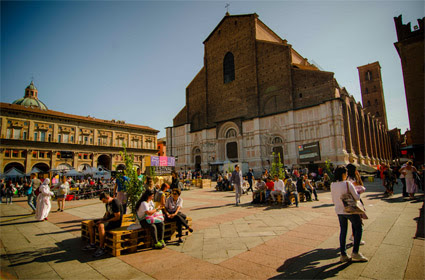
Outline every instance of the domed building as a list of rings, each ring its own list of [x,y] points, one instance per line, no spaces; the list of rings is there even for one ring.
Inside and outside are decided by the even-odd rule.
[[[82,172],[94,167],[98,169],[116,170],[124,168],[125,162],[120,153],[124,143],[129,153],[134,155],[134,166],[139,167],[144,170],[144,157],[157,156],[157,135],[159,131],[147,126],[128,124],[124,121],[99,119],[89,116],[79,116],[51,110],[38,98],[38,91],[32,81],[25,89],[25,96],[11,103],[0,103],[0,173],[2,174],[14,169],[22,174],[27,174],[33,170],[38,170],[42,172],[63,173],[71,169]]]
[[[32,108],[37,108],[43,110],[48,110],[47,106],[41,101],[38,98],[38,91],[36,87],[34,85],[33,81],[31,81],[30,85],[26,87],[25,92],[25,96],[22,98],[16,100],[11,104],[15,104],[24,106]]]

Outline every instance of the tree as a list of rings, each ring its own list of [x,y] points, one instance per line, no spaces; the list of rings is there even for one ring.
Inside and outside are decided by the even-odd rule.
[[[334,181],[334,175],[332,169],[333,169],[332,167],[333,165],[331,161],[329,160],[331,159],[329,159],[325,160],[324,174],[325,173],[327,173],[329,177],[332,180],[330,181]]]
[[[276,174],[278,177],[278,178],[284,180],[285,178],[285,171],[283,165],[282,161],[281,163],[281,157],[279,152],[277,156],[276,156],[274,152],[272,153],[273,161],[271,167],[270,174],[273,178]]]
[[[137,173],[137,168],[134,167],[134,155],[127,153],[125,144],[123,144],[123,151],[119,152],[124,159],[126,167],[124,171],[124,176],[128,177],[124,182],[124,186],[125,186],[128,198],[128,205],[130,208],[131,213],[135,214],[137,210],[136,208],[136,204],[142,193],[144,189],[143,184],[138,178]],[[117,175],[117,180],[123,180],[122,175]]]

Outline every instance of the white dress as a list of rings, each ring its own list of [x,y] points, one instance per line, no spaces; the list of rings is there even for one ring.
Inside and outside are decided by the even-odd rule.
[[[407,193],[415,193],[419,190],[417,190],[417,186],[415,183],[413,172],[415,171],[412,167],[409,171],[409,169],[405,168],[404,171],[406,174],[405,173],[406,187]]]
[[[36,208],[35,219],[39,221],[43,220],[47,217],[49,213],[51,208],[51,204],[50,199],[54,194],[50,189],[48,185],[49,182],[45,183],[47,179],[43,182],[43,183],[39,188],[40,193],[37,198],[37,203]]]

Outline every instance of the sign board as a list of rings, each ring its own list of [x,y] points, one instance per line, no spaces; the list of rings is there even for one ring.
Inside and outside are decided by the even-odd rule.
[[[155,173],[156,176],[170,175],[172,173],[173,169],[173,167],[171,166],[151,166],[146,168],[146,175],[150,176],[151,175],[151,169],[153,169]]]
[[[320,147],[319,142],[314,142],[306,144],[302,145],[299,145],[298,148],[300,162],[306,162],[319,161],[321,160],[320,151]]]

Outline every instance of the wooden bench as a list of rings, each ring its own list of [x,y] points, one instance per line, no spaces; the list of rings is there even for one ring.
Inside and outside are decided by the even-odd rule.
[[[147,234],[144,228],[133,230],[127,230],[127,227],[134,223],[135,223],[132,214],[123,215],[122,226],[105,232],[105,248],[112,256],[119,256],[122,254],[138,252],[136,251],[149,248],[153,246],[153,240],[151,237],[151,233]],[[177,229],[176,222],[165,222],[164,239],[166,241],[177,241]],[[82,240],[90,240],[88,225],[91,220],[82,221],[81,228],[81,236]],[[99,237],[97,229],[95,227],[95,243],[99,245]],[[184,235],[191,235],[188,230],[183,228],[182,233]],[[188,225],[192,227],[192,219],[187,216]]]

